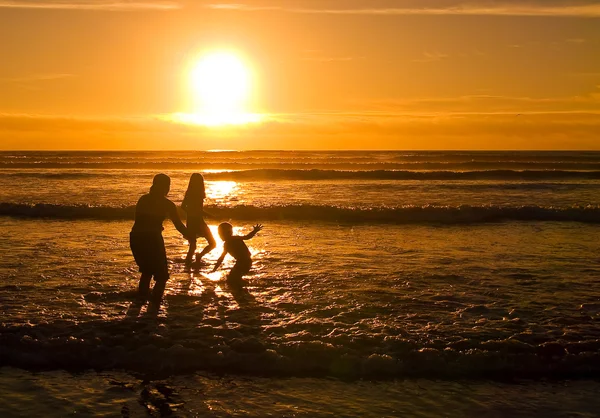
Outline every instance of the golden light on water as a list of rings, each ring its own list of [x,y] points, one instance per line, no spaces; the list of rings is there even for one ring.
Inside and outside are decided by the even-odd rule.
[[[191,68],[189,75],[190,91],[194,108],[193,113],[178,113],[172,116],[174,120],[181,123],[216,127],[228,125],[241,125],[260,122],[260,115],[249,112],[248,108],[254,87],[252,72],[248,64],[243,61],[237,54],[223,51],[209,53],[201,57]]]
[[[226,198],[230,198],[236,196],[236,190],[238,186],[237,182],[233,181],[214,181],[206,183],[206,192],[208,197],[217,201],[220,201]]]
[[[220,270],[220,271],[205,273],[202,275],[206,278],[213,282],[217,282],[223,279],[223,277],[226,273],[225,274],[225,270]]]

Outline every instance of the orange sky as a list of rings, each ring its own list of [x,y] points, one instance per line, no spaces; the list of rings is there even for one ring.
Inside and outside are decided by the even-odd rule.
[[[600,149],[600,1],[534,1],[380,0],[237,0],[233,2],[194,0],[152,1],[0,0],[0,149],[534,149]],[[233,49],[251,65],[255,79],[251,111],[266,114],[261,123],[220,128],[181,124],[170,119],[169,114],[191,112],[192,95],[187,70],[204,50]]]

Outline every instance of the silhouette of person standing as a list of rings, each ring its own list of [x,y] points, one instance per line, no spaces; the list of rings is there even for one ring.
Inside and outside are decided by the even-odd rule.
[[[130,234],[130,246],[135,260],[141,273],[139,285],[139,297],[148,300],[150,283],[153,276],[155,283],[151,299],[152,303],[160,304],[169,275],[166,252],[162,235],[163,228],[162,224],[166,217],[170,218],[177,230],[184,236],[188,235],[187,229],[179,218],[175,204],[166,197],[170,190],[170,178],[164,174],[158,174],[154,177],[152,186],[149,193],[142,196],[136,206],[135,221]]]
[[[203,256],[210,252],[212,249],[216,248],[216,242],[212,234],[210,229],[204,220],[204,215],[211,215],[204,211],[204,201],[206,197],[204,178],[200,173],[193,173],[190,178],[189,185],[182,203],[182,209],[187,212],[187,227],[190,235],[189,250],[186,259],[186,266],[191,266],[193,257],[197,246],[196,237],[204,237],[207,241],[207,245],[196,257],[196,261],[200,262]]]

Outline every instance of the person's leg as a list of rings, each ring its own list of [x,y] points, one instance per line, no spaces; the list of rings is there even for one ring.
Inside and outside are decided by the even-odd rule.
[[[145,300],[149,293],[149,288],[152,277],[152,266],[149,265],[148,249],[147,247],[149,240],[142,235],[131,232],[130,235],[130,247],[136,263],[139,267],[141,274],[138,287],[138,297]]]
[[[155,284],[153,288],[151,299],[152,303],[153,303],[159,306],[162,300],[167,282],[169,278],[169,274],[162,274],[155,276]]]
[[[152,292],[151,301],[154,304],[159,307],[165,290],[167,280],[169,279],[169,272],[165,246],[163,238],[161,234],[159,245],[155,246],[156,253],[155,256],[155,267],[154,276],[155,284]]]
[[[249,272],[251,268],[252,262],[247,260],[238,260],[228,275],[227,280],[233,282],[241,282],[244,275],[245,275]]]
[[[189,249],[186,258],[185,262],[188,266],[192,263],[194,254],[197,246],[196,238],[189,240]]]
[[[208,226],[206,226],[205,237],[207,241],[208,245],[198,254],[197,259],[198,260],[199,260],[205,255],[211,251],[215,248],[216,248],[216,242]]]
[[[138,289],[138,296],[145,299],[148,297],[149,293],[149,289],[150,283],[152,276],[152,274],[146,273],[142,273],[140,279]]]

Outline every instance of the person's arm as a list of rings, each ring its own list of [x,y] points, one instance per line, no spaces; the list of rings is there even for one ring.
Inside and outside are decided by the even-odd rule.
[[[207,216],[211,218],[216,219],[216,218],[217,217],[212,214],[208,212],[206,212],[203,208],[202,213],[203,211],[203,216]]]
[[[219,258],[218,259],[213,270],[211,271],[213,272],[217,271],[224,259],[227,254],[227,250],[228,249],[224,248],[223,252]]]
[[[205,209],[204,202],[206,198],[205,196],[202,200],[202,205],[201,209],[202,211],[202,215],[203,217],[207,216],[211,218],[215,219],[215,216],[210,213],[205,211]]]
[[[169,216],[175,227],[183,236],[187,238],[188,234],[188,230],[182,222],[177,211],[177,207],[176,206],[173,202],[169,201],[169,211],[168,209]]]
[[[252,238],[261,230],[262,230],[263,226],[262,224],[258,224],[254,226],[252,231],[246,235],[241,238],[244,240],[248,240]]]

